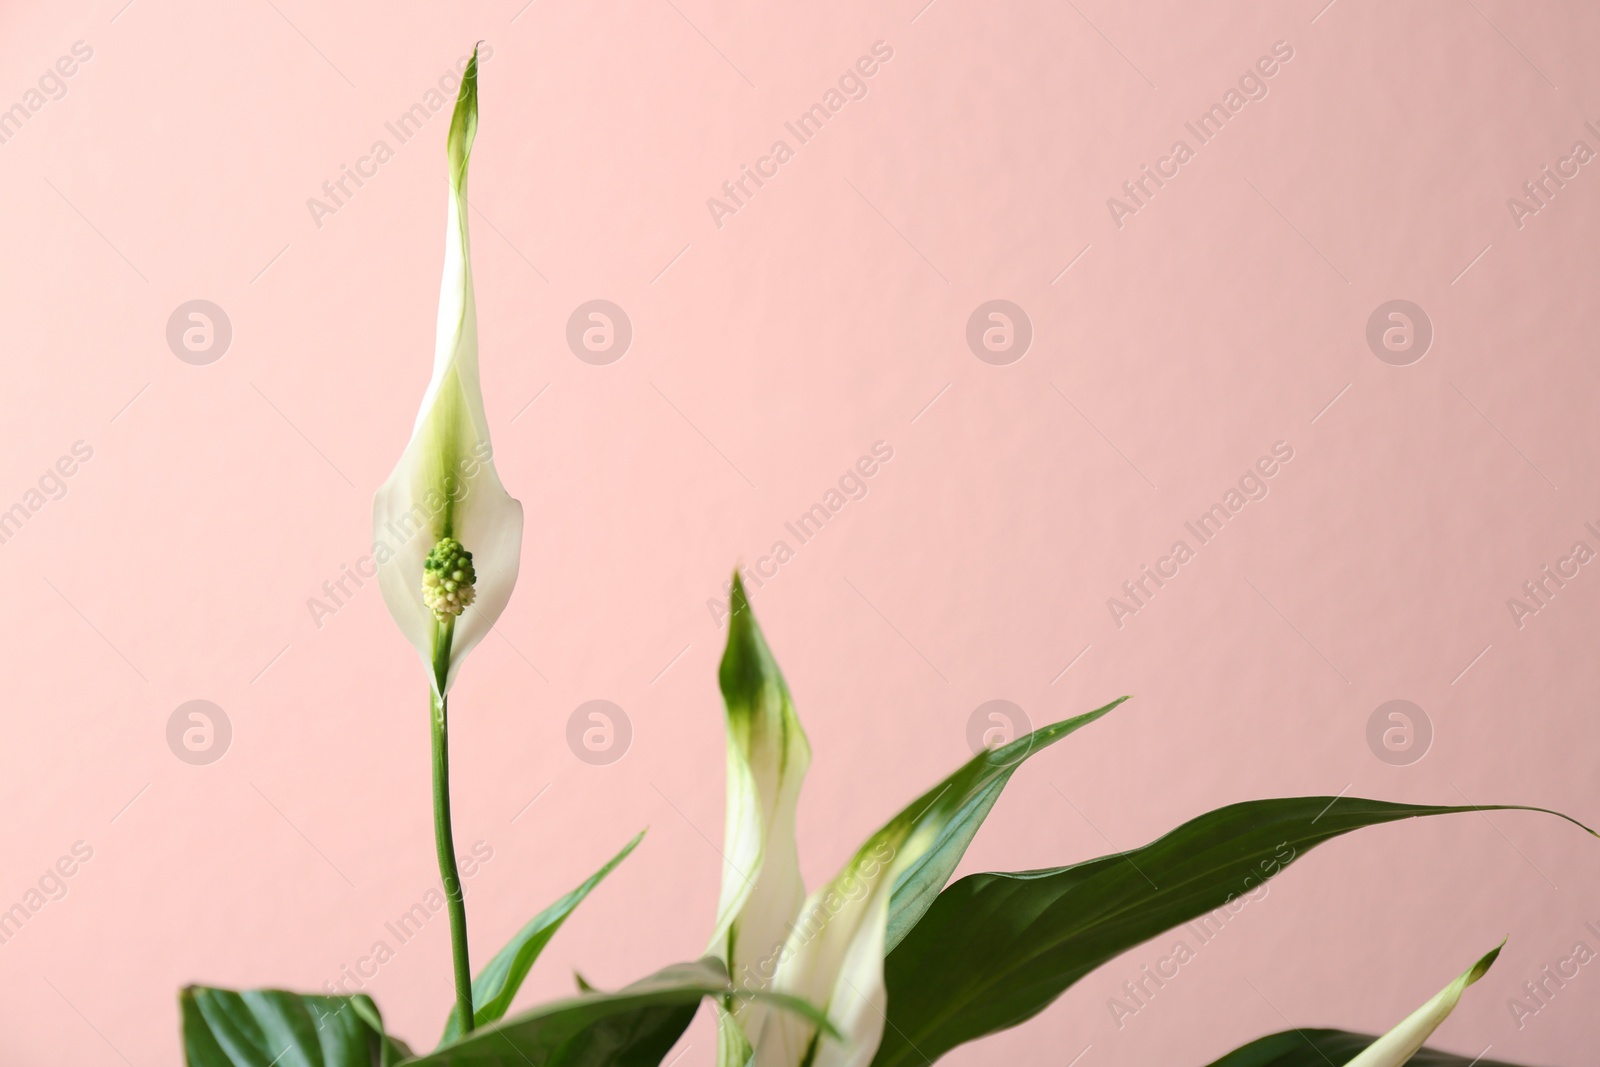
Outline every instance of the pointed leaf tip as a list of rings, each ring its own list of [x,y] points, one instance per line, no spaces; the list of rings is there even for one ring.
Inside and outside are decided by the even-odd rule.
[[[530,920],[490,961],[473,980],[474,1018],[476,1027],[489,1026],[505,1015],[522,984],[545,947],[569,917],[591,892],[630,855],[645,836],[642,830],[603,866],[585,881]],[[452,1009],[440,1042],[441,1047],[461,1037],[460,1016]],[[575,971],[581,993],[593,991]]]

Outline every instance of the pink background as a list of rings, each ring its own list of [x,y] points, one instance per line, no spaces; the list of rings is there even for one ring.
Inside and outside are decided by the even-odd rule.
[[[1038,725],[1133,692],[1134,702],[1026,766],[996,809],[963,870],[1057,865],[1142,843],[1204,810],[1240,799],[1302,793],[1548,805],[1597,822],[1600,577],[1589,567],[1519,629],[1505,601],[1600,523],[1593,306],[1600,179],[1587,166],[1520,228],[1505,203],[1600,120],[1599,11],[1569,3],[1011,4],[910,0],[755,7],[712,0],[461,5],[101,0],[0,9],[0,107],[11,106],[78,40],[94,53],[0,150],[8,235],[0,282],[8,386],[0,397],[0,509],[17,502],[80,439],[94,455],[0,550],[7,699],[0,908],[17,901],[78,840],[94,855],[0,952],[0,1058],[9,1063],[172,1064],[179,1058],[175,993],[183,982],[321,988],[433,885],[424,673],[370,584],[317,627],[306,602],[368,550],[370,496],[401,452],[430,368],[445,198],[442,113],[318,227],[306,205],[472,47],[486,40],[472,216],[488,409],[503,478],[529,515],[520,588],[455,692],[457,842],[484,841],[494,856],[468,883],[476,960],[648,824],[647,841],[556,937],[519,1003],[567,994],[573,968],[610,987],[701,951],[714,916],[722,810],[719,632],[707,607],[735,560],[753,562],[877,440],[894,459],[754,597],[817,752],[799,822],[807,879],[815,886],[899,804],[966,758],[968,716],[988,699],[1016,701]],[[1468,1055],[1579,1067],[1600,1043],[1600,967],[1588,966],[1520,1029],[1506,1001],[1600,925],[1600,844],[1545,816],[1500,813],[1386,827],[1333,842],[1300,861],[1120,1029],[1106,1002],[1177,939],[1166,935],[1095,972],[1029,1025],[951,1054],[952,1063],[1195,1064],[1286,1023],[1384,1029],[1507,933],[1509,948],[1436,1041]],[[1119,229],[1105,203],[1280,40],[1294,50],[1267,88]],[[403,1037],[431,1046],[449,1003],[447,921],[437,916],[366,984]],[[1121,629],[1106,603],[1279,440],[1295,458]],[[745,207],[715,226],[705,203],[880,40],[894,57]],[[563,339],[572,309],[600,297],[626,309],[635,339],[611,366],[581,363]],[[1420,362],[1391,367],[1366,346],[1367,316],[1392,298],[1420,304],[1436,334]],[[633,745],[609,767],[581,763],[564,740],[573,708],[603,697],[627,710]],[[993,298],[1024,307],[1035,337],[1020,362],[982,363],[963,338],[972,309]],[[1368,716],[1397,697],[1424,708],[1435,738],[1421,762],[1392,767],[1367,747]],[[235,335],[223,359],[195,367],[167,348],[167,317],[192,298],[225,308]],[[167,748],[167,719],[193,698],[223,707],[234,735],[220,762],[191,767]],[[711,1029],[701,1014],[680,1064],[712,1063]]]

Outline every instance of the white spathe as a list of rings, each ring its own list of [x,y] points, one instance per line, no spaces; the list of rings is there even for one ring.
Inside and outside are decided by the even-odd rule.
[[[871,837],[834,879],[807,898],[795,917],[771,986],[773,991],[797,997],[822,1009],[840,1036],[819,1034],[816,1027],[803,1017],[765,1005],[749,1004],[742,1020],[755,1050],[755,1067],[794,1067],[807,1062],[813,1067],[868,1067],[878,1048],[885,1028],[887,996],[883,971],[890,898],[898,875],[925,853],[935,834],[899,818]]]
[[[379,583],[390,614],[433,674],[436,619],[422,597],[423,562],[440,537],[452,536],[473,555],[477,599],[456,621],[445,678],[434,680],[442,695],[451,687],[463,659],[489,632],[507,604],[518,575],[523,525],[523,506],[508,494],[497,475],[479,380],[477,320],[471,272],[467,211],[467,169],[477,125],[477,53],[464,73],[448,136],[450,189],[434,368],[409,441],[394,471],[373,497],[373,522]]]
[[[729,641],[718,675],[727,709],[728,792],[722,888],[717,927],[708,950],[726,962],[735,990],[783,993],[800,998],[824,1012],[838,1033],[824,1034],[807,1018],[759,1000],[735,995],[733,1012],[719,1011],[718,1067],[798,1067],[810,1057],[811,1067],[867,1067],[882,1038],[886,997],[883,962],[890,897],[899,874],[924,854],[937,834],[904,813],[873,835],[831,881],[807,897],[801,880],[795,833],[796,806],[811,754],[786,684],[754,619],[741,581],[736,576],[730,590]]]
[[[1491,966],[1504,945],[1503,942],[1474,963],[1469,969],[1349,1062],[1344,1067],[1400,1067],[1411,1059],[1455,1007],[1465,989],[1477,981]]]

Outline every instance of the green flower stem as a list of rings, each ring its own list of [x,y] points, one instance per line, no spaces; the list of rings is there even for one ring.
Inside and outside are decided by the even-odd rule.
[[[450,814],[447,699],[442,693],[448,668],[454,618],[436,629],[434,661],[435,680],[431,693],[434,823],[436,846],[441,878],[449,912],[457,1009],[460,1020],[460,1033],[468,1033],[474,1028],[474,1014],[463,889],[457,867]]]

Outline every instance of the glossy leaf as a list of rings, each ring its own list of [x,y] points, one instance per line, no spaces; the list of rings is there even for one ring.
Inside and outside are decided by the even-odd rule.
[[[865,1067],[878,1046],[885,1026],[883,965],[889,928],[895,917],[911,925],[932,902],[1006,782],[1025,758],[1110,712],[1120,701],[1053,725],[979,755],[911,803],[873,835],[831,882],[809,896],[791,925],[771,987],[820,1006],[842,1033],[842,1039],[819,1038],[815,1028],[794,1016],[749,1010],[741,1020],[763,1067]]]
[[[1115,709],[1129,698],[1125,695],[1098,709],[1040,729],[989,752],[978,755],[953,776],[920,799],[918,804],[945,789],[960,791],[960,806],[942,823],[937,837],[921,857],[898,876],[890,906],[885,952],[892,951],[932,905],[960,861],[970,843],[1016,769],[1029,756]]]
[[[377,1008],[364,993],[349,997],[303,995],[277,990],[233,991],[191,985],[180,992],[181,1024],[186,1063],[191,1067],[389,1067],[411,1055],[403,1043],[385,1036]]]
[[[608,1067],[657,1067],[691,1021],[702,997],[728,998],[733,992],[721,961],[709,957],[696,962],[673,965],[616,992],[587,994],[543,1004],[475,1031],[424,1056],[405,1061],[406,1067]],[[758,994],[764,1000],[819,1021],[823,1018],[817,1010],[793,998]]]
[[[911,1067],[932,1062],[959,1044],[1019,1024],[1040,1012],[1083,975],[1125,951],[1177,925],[1205,916],[1198,928],[1202,933],[1227,921],[1244,904],[1236,903],[1313,846],[1358,828],[1420,816],[1502,808],[1440,807],[1395,804],[1355,798],[1304,797],[1251,801],[1208,812],[1141,848],[1067,867],[1028,872],[974,874],[951,885],[886,960],[888,1025],[873,1067]]]
[[[538,956],[567,918],[597,885],[631,853],[645,835],[642,831],[591,877],[534,917],[490,961],[472,981],[475,1026],[481,1027],[503,1017]],[[460,1034],[459,1013],[452,1008],[440,1045],[453,1041]]]

